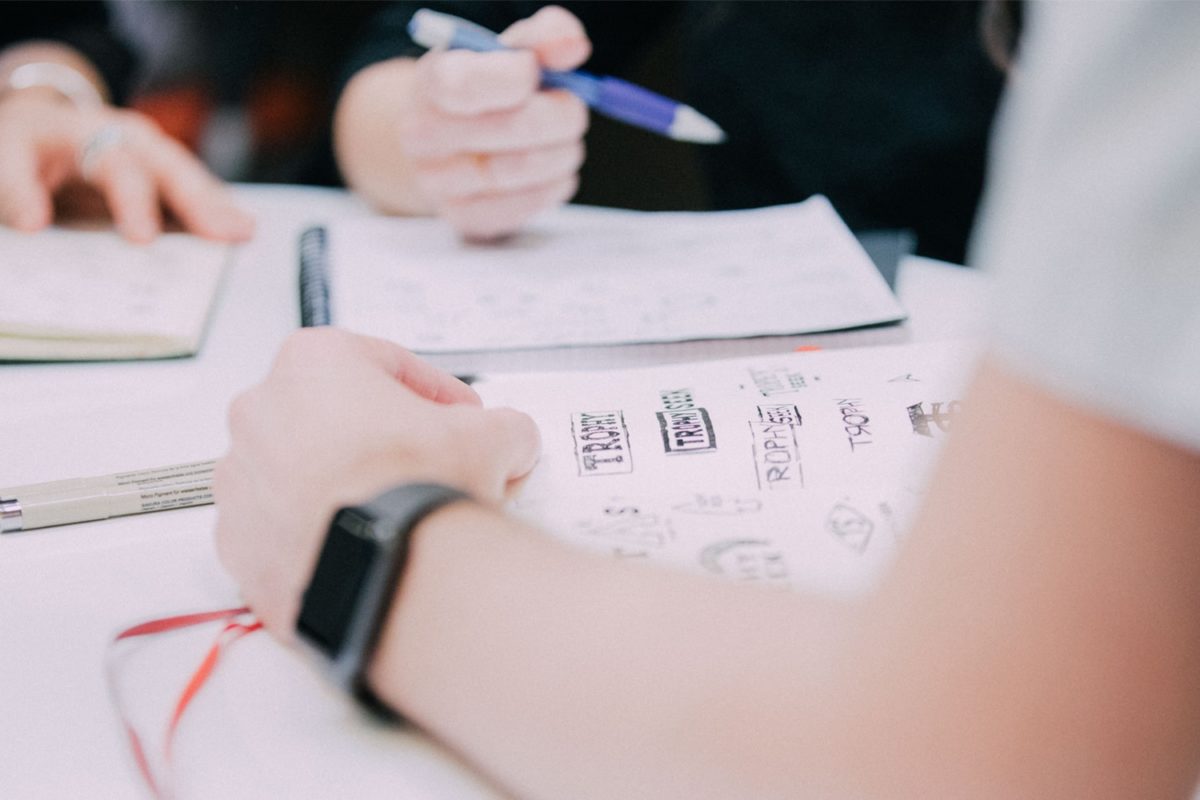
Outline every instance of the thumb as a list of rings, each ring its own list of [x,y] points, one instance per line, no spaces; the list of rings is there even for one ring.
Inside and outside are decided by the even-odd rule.
[[[533,50],[541,66],[554,70],[567,70],[576,68],[586,61],[591,53],[591,44],[581,22],[573,14],[559,6],[546,6],[531,16],[514,23],[500,35],[501,42],[509,47]]]
[[[485,411],[486,426],[489,432],[489,448],[497,457],[501,474],[496,476],[500,481],[498,488],[502,493],[507,484],[528,474],[536,464],[540,456],[541,448],[540,434],[534,421],[526,414],[510,408],[498,408]]]

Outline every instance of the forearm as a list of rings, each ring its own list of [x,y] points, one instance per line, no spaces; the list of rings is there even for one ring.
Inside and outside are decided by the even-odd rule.
[[[360,71],[350,80],[339,99],[334,118],[334,147],[339,167],[347,184],[382,212],[403,215],[429,215],[434,210],[417,185],[413,166],[400,145],[399,126],[404,124],[404,116],[416,101],[414,89],[416,61],[408,58],[397,58],[375,64]]]
[[[574,551],[498,513],[459,506],[436,514],[419,530],[403,587],[371,674],[378,692],[417,722],[522,797],[551,798],[796,796],[797,787],[824,787],[830,777],[854,773],[853,752],[840,739],[846,729],[842,708],[853,690],[842,685],[842,642],[853,630],[854,610],[837,602],[745,588],[689,575],[615,564],[611,560]]]
[[[897,740],[878,750],[870,769],[909,789],[882,797],[1065,798],[1191,797],[1200,749],[1200,632],[1195,623],[1200,601],[1200,464],[1196,456],[1066,403],[990,362],[963,403],[969,412],[956,430],[932,483],[925,509],[896,565],[871,603],[855,663],[864,666],[859,702],[879,730],[898,732]]]
[[[1200,634],[1192,623],[1200,603],[1200,470],[1196,457],[1083,413],[992,367],[966,399],[975,421],[959,431],[933,484],[930,503],[892,575],[859,606],[787,592],[770,593],[578,554],[494,512],[458,507],[436,514],[418,532],[413,559],[371,677],[384,698],[522,797],[887,797],[1184,797],[1194,779],[1200,732]],[[1016,431],[997,420],[1022,421]]]

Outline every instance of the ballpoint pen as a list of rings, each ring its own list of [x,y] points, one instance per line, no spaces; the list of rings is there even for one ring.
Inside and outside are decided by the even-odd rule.
[[[581,70],[569,71],[542,70],[542,83],[544,87],[565,89],[576,95],[597,113],[677,140],[710,144],[725,141],[725,133],[717,124],[691,107],[617,78],[594,75]],[[413,41],[427,48],[468,49],[479,53],[510,49],[499,41],[495,33],[467,20],[422,8],[414,14],[408,25],[408,31]]]

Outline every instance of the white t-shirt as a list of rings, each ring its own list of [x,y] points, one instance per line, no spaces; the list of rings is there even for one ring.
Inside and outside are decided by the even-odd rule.
[[[996,351],[1011,369],[1069,400],[1166,439],[1200,450],[1200,2],[1031,3],[1011,89],[1001,114],[982,220],[974,242],[972,262],[993,273],[996,285]]]

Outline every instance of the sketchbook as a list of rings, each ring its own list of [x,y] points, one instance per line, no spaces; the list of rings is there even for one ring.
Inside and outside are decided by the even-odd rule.
[[[499,375],[478,380],[476,388],[488,406],[511,406],[531,414],[542,434],[542,457],[513,504],[513,511],[570,542],[620,558],[658,562],[737,580],[832,592],[861,590],[890,558],[922,496],[926,474],[961,409],[960,399],[977,346],[966,341],[766,355],[737,359],[611,371]]]
[[[864,250],[823,196],[797,204],[741,211],[711,212],[645,212],[570,206],[547,213],[510,240],[487,244],[466,244],[442,221],[427,219],[367,218],[340,221],[302,240],[302,313],[305,324],[332,324],[399,342],[413,351],[430,354],[725,339],[833,331],[901,321],[905,313]]]
[[[164,233],[148,245],[126,243],[115,232],[54,228],[30,235],[0,227],[0,360],[31,361],[146,359],[191,355],[198,351],[232,248],[182,233]]]

